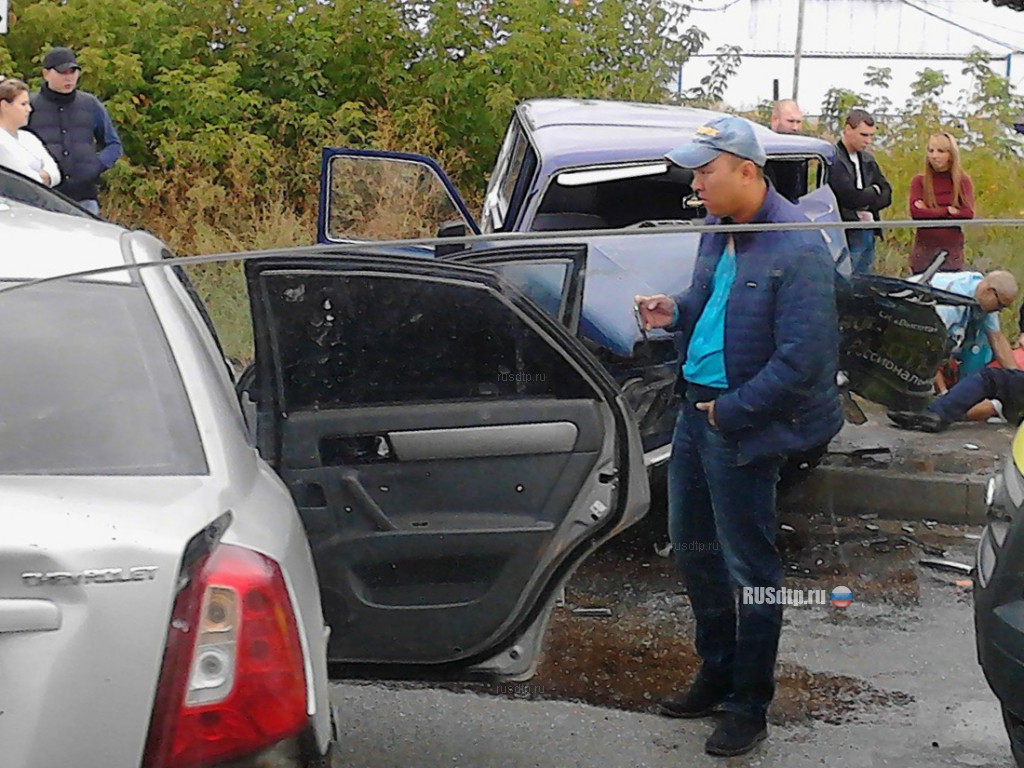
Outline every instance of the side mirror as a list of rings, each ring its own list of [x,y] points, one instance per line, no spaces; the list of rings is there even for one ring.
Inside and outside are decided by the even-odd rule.
[[[439,238],[460,238],[466,236],[466,224],[462,219],[448,221],[442,224],[439,228],[436,236]],[[435,247],[435,253],[437,257],[442,257],[467,250],[467,246],[462,243],[454,243],[452,244],[440,244]]]

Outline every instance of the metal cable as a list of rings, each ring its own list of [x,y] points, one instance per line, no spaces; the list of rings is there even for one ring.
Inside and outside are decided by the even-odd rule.
[[[340,242],[328,245],[313,245],[187,257],[137,264],[124,264],[29,280],[0,286],[0,293],[60,280],[89,278],[122,272],[133,273],[143,269],[197,265],[233,261],[248,261],[262,258],[301,256],[312,258],[365,253],[372,254],[398,248],[423,248],[440,245],[479,245],[494,246],[504,243],[564,244],[613,237],[638,237],[667,234],[684,234],[765,232],[864,229],[921,229],[959,227],[1024,227],[1024,218],[1009,219],[933,220],[929,221],[899,220],[876,222],[807,222],[679,225],[645,228],[583,230],[555,232],[499,233],[458,237],[400,239],[396,240]]]

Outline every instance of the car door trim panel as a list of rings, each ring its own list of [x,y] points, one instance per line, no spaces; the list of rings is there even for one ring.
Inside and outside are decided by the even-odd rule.
[[[572,451],[579,435],[578,427],[571,421],[541,423],[390,432],[388,436],[399,460],[408,461],[459,458],[562,453]]]

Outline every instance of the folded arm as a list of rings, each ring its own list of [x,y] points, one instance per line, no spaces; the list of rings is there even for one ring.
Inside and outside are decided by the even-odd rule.
[[[858,189],[854,178],[842,162],[835,162],[829,184],[833,190],[840,205],[844,208],[856,210],[869,209],[878,209],[884,207],[889,203],[883,204],[883,192],[869,185],[862,189]]]

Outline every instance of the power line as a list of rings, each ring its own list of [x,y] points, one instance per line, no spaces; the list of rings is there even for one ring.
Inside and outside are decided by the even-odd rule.
[[[996,39],[986,34],[970,28],[943,16],[937,13],[908,0],[900,0],[901,3],[919,12],[939,20],[947,24],[1015,52],[1020,50],[1017,45]]]
[[[717,12],[724,11],[742,2],[744,0],[730,0],[730,1],[721,6],[713,8],[708,8],[692,6],[690,7],[691,12]]]
[[[918,0],[927,6],[937,2],[944,5],[948,5],[950,7],[943,7],[942,11],[962,15],[966,13],[958,7],[967,4],[976,4],[977,0],[927,0]],[[972,20],[978,23],[1004,31],[1020,35],[1021,29],[1002,25],[993,21],[979,19]],[[996,10],[997,6],[992,9]]]

